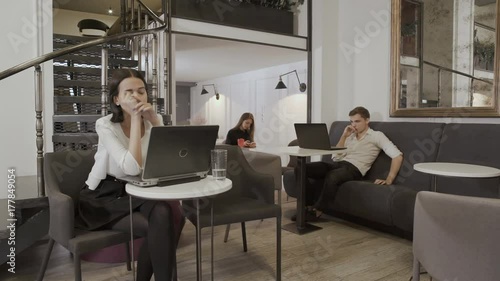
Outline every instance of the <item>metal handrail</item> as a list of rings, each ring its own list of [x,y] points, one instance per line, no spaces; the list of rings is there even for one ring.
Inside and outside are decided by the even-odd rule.
[[[167,29],[167,25],[163,25],[157,28],[135,31],[131,31],[110,36],[103,37],[85,42],[77,45],[68,47],[43,55],[10,68],[1,72],[0,73],[0,80],[4,79],[29,68],[34,67],[40,64],[58,57],[90,47],[116,40],[132,37],[156,33]]]
[[[480,81],[488,84],[493,85],[493,82],[479,78],[473,76],[466,73],[465,73],[455,70],[445,67],[429,62],[424,60],[423,63],[426,64],[430,65],[439,69],[444,70],[457,74],[464,76],[471,79]]]
[[[480,27],[489,31],[495,32],[495,28],[489,26],[478,22],[474,22],[474,25]]]
[[[153,11],[140,0],[136,0],[146,11],[154,20],[162,25],[165,25],[165,22],[156,15],[157,14]]]

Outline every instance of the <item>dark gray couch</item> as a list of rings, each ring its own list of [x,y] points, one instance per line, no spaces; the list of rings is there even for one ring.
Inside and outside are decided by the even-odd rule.
[[[416,195],[418,191],[431,190],[432,176],[413,170],[413,164],[423,162],[450,162],[476,164],[500,168],[500,150],[497,143],[500,138],[500,125],[494,124],[455,124],[433,123],[399,122],[370,122],[370,128],[384,132],[404,154],[404,162],[394,184],[389,186],[376,185],[372,183],[376,178],[385,179],[389,170],[391,159],[381,151],[369,172],[365,175],[365,181],[350,181],[341,185],[334,200],[334,209],[325,210],[326,214],[338,217],[410,238],[413,230],[413,214]],[[447,177],[438,177],[437,182],[438,192],[481,197],[500,198],[500,187],[498,178],[481,179],[474,179]],[[289,195],[295,198],[297,193],[295,181],[294,171],[289,171],[284,174],[284,188]],[[332,145],[336,144],[348,122],[333,122],[330,129],[330,141]],[[316,181],[309,179],[310,184],[317,186],[322,185],[322,181]],[[330,156],[323,156],[322,161],[332,161]]]

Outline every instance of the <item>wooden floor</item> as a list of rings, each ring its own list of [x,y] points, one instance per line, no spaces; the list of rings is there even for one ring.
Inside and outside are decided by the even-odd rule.
[[[391,235],[382,233],[329,217],[315,224],[322,227],[322,230],[301,236],[282,230],[282,280],[323,280],[328,281],[347,280],[373,281],[378,280],[391,281],[404,281],[409,280],[412,270],[411,242]],[[215,280],[248,281],[256,281],[275,280],[276,251],[275,219],[261,221],[247,222],[248,253],[244,253],[242,249],[241,230],[239,225],[233,224],[228,242],[224,244],[223,239],[225,226],[215,227]],[[0,280],[34,280],[45,251],[46,243],[40,243],[17,256],[16,274],[9,273],[7,264],[0,266]],[[196,280],[195,261],[195,229],[189,221],[184,228],[177,252],[179,281]],[[101,264],[82,261],[83,280],[132,280],[132,274],[126,270],[125,264]],[[73,280],[73,272],[72,259],[66,250],[56,244],[44,280]],[[208,228],[203,230],[203,270],[204,280],[210,280],[210,232]],[[283,224],[291,223],[290,216],[294,213],[296,202],[284,199],[283,204]],[[429,280],[428,276],[423,275],[421,280]]]

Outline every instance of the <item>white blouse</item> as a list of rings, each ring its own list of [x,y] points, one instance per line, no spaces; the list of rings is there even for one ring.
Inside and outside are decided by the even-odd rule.
[[[86,183],[91,190],[95,190],[102,179],[105,179],[108,174],[117,178],[129,175],[135,176],[141,174],[141,168],[133,156],[128,150],[129,144],[129,139],[124,133],[121,127],[120,123],[115,123],[111,122],[111,114],[96,120],[96,130],[99,138],[97,151],[95,155],[95,162],[87,179]],[[145,129],[145,133],[141,140],[142,161],[144,164],[147,152],[152,125],[149,121],[144,121]],[[158,115],[161,121],[161,115]]]

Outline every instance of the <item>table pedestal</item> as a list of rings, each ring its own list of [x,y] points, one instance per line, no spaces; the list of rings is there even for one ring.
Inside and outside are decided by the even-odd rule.
[[[297,198],[297,214],[296,223],[293,223],[282,226],[282,229],[286,230],[299,235],[306,234],[323,228],[306,223],[305,201],[306,197],[306,183],[307,179],[306,170],[306,156],[297,156],[298,173],[296,176],[296,186],[300,189]]]

